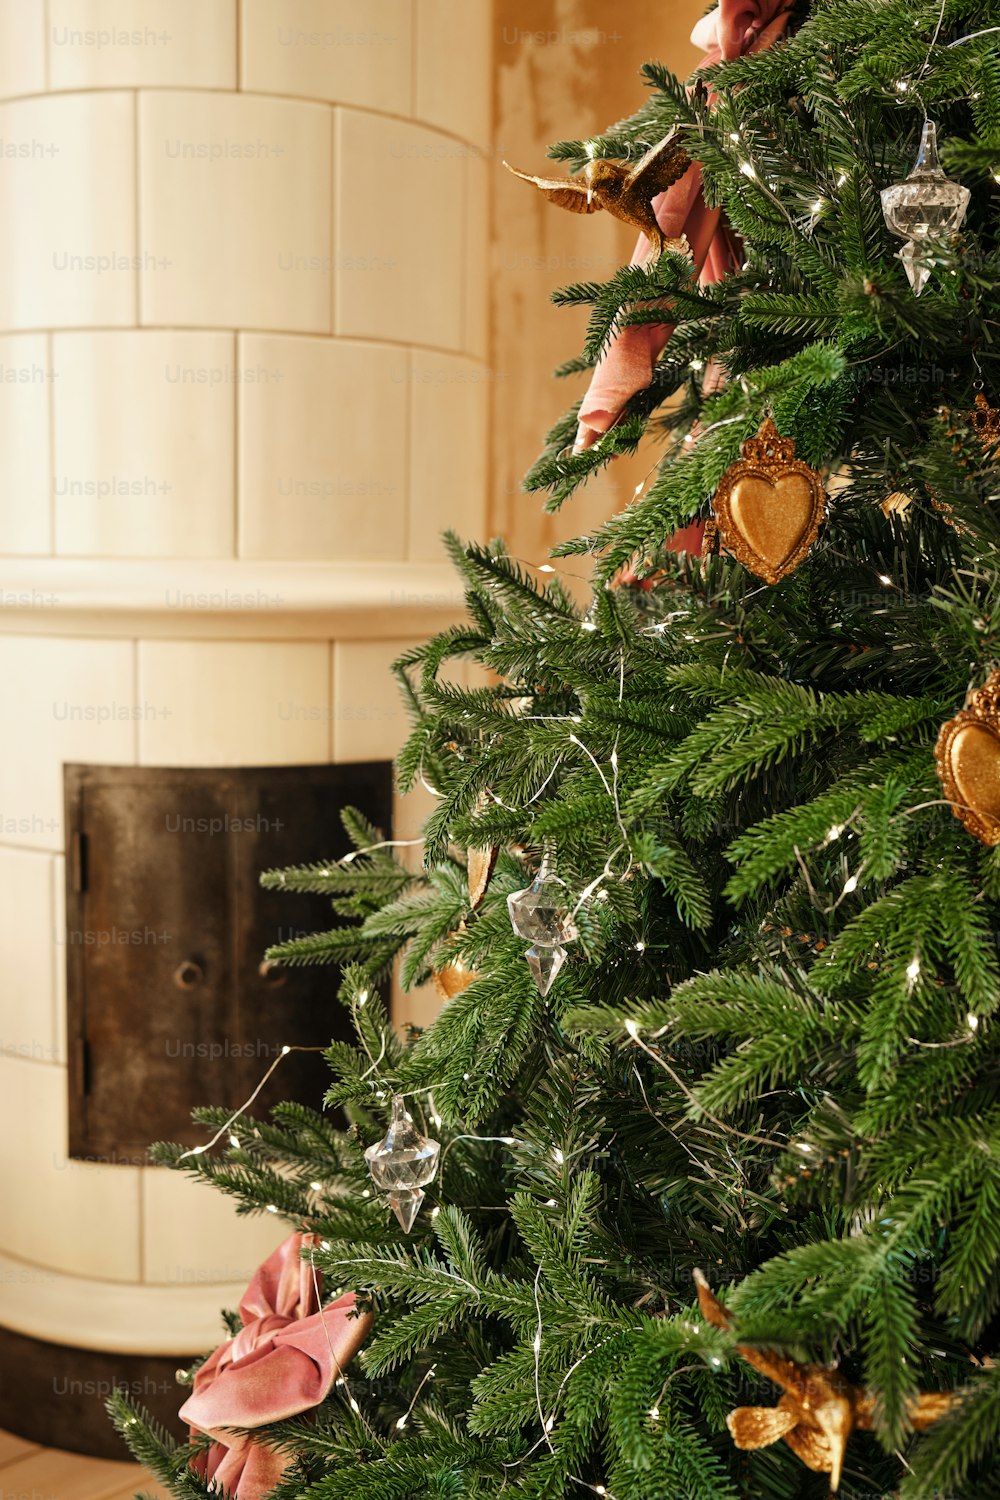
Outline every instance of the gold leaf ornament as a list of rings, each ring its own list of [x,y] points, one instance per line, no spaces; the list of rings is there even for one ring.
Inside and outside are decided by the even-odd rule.
[[[819,472],[795,456],[795,440],[782,438],[772,418],[767,416],[756,435],[741,446],[741,456],[722,476],[712,503],[718,538],[723,548],[757,576],[772,586],[795,571],[813,545],[825,514],[827,497]]]
[[[470,908],[475,911],[485,896],[498,856],[499,850],[495,845],[467,849],[467,873]]]
[[[726,1421],[736,1448],[753,1451],[783,1440],[811,1471],[830,1474],[831,1492],[838,1489],[849,1439],[854,1430],[872,1430],[876,1401],[870,1393],[846,1380],[834,1369],[798,1362],[772,1351],[737,1344],[736,1351],[747,1364],[781,1388],[783,1393],[775,1407],[745,1407],[733,1409]],[[908,1404],[908,1419],[915,1431],[923,1431],[949,1412],[959,1399],[955,1392],[933,1392],[920,1394]],[[712,1327],[731,1329],[732,1317],[711,1289],[703,1273],[696,1269],[694,1275],[701,1314]]]

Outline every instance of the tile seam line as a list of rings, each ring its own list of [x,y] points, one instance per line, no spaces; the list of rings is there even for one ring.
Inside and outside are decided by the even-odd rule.
[[[274,100],[330,108],[340,108],[424,129],[468,148],[469,153],[487,160],[494,155],[493,151],[454,131],[423,119],[340,99],[330,99],[309,95],[301,95],[269,90],[236,89],[219,86],[212,87],[178,84],[164,85],[123,83],[48,90],[0,98],[0,106],[28,101],[133,92],[163,95],[193,93],[232,98],[240,97]]]
[[[483,356],[461,349],[360,334],[348,334],[258,326],[182,324],[175,323],[147,324],[100,324],[72,326],[37,326],[21,328],[0,328],[0,339],[47,334],[55,336],[71,336],[94,333],[128,334],[145,333],[178,333],[267,336],[295,339],[311,339],[329,344],[419,352],[467,360],[486,369],[491,368]]]

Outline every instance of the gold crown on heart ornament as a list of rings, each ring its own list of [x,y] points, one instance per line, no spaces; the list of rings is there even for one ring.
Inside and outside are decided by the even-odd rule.
[[[827,498],[819,472],[795,456],[796,440],[782,437],[769,414],[756,434],[741,445],[741,457],[723,474],[712,503],[720,544],[749,570],[772,586],[797,569],[816,539],[825,511]]]
[[[984,447],[991,450],[1000,444],[1000,409],[993,408],[981,392],[975,396],[974,409],[969,414],[969,418]]]
[[[942,726],[935,749],[937,771],[947,800],[951,803],[953,812],[971,834],[990,847],[1000,844],[1000,670],[994,670],[984,685],[970,694],[965,708]]]

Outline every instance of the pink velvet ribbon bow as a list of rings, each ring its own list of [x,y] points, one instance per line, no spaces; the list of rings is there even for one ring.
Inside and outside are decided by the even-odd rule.
[[[192,1393],[179,1411],[182,1419],[215,1441],[197,1466],[202,1475],[241,1500],[262,1500],[280,1481],[293,1458],[229,1428],[254,1428],[291,1417],[315,1407],[327,1396],[335,1379],[362,1345],[372,1322],[370,1314],[353,1315],[357,1300],[352,1292],[320,1309],[316,1278],[308,1261],[301,1260],[302,1249],[316,1243],[316,1237],[293,1233],[267,1258],[255,1273],[240,1304],[242,1331],[219,1346],[195,1375]]]
[[[673,324],[625,326],[617,335],[597,365],[580,410],[576,451],[586,450],[612,427],[633,395],[650,386],[656,361],[672,336]],[[665,237],[686,236],[701,285],[714,283],[739,266],[738,247],[719,210],[707,207],[701,189],[701,166],[696,163],[665,193],[654,198],[651,205]],[[788,0],[721,0],[720,6],[696,27],[691,40],[707,49],[701,67],[732,59],[770,47],[786,30],[789,19]],[[641,234],[630,264],[640,265],[650,253],[650,241]]]

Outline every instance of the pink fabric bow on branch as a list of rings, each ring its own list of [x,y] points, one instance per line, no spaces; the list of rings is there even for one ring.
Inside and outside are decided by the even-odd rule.
[[[580,410],[576,451],[586,450],[612,427],[633,395],[649,386],[656,361],[671,338],[673,324],[628,326],[619,332],[598,363]],[[715,283],[740,265],[737,244],[719,210],[707,207],[701,189],[701,166],[695,162],[671,188],[651,201],[656,218],[667,239],[686,235],[701,285]],[[789,19],[788,0],[721,0],[721,4],[694,29],[691,41],[707,49],[701,67],[767,48],[785,33]],[[640,236],[630,264],[642,264],[652,249],[646,235]]]
[[[372,1323],[370,1313],[354,1316],[356,1297],[349,1293],[320,1310],[313,1268],[299,1257],[302,1249],[316,1243],[315,1237],[292,1233],[255,1272],[240,1305],[242,1331],[220,1345],[195,1375],[192,1393],[181,1409],[180,1417],[215,1441],[197,1465],[203,1476],[241,1500],[262,1500],[280,1481],[292,1459],[261,1442],[228,1430],[235,1428],[255,1428],[305,1412],[320,1403],[363,1342]]]

